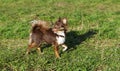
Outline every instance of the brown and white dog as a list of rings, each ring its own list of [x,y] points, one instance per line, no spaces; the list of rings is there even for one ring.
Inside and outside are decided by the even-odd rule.
[[[41,52],[41,47],[40,46],[42,42],[45,42],[49,44],[52,44],[54,48],[55,55],[58,59],[60,57],[59,52],[59,46],[60,46],[64,47],[63,51],[66,51],[68,47],[64,44],[66,35],[67,27],[67,19],[65,18],[61,18],[63,19],[59,18],[55,23],[53,27],[54,28],[49,28],[48,25],[48,23],[44,21],[38,20],[31,21],[32,25],[31,33],[30,34],[29,43],[26,54],[28,54],[29,53],[31,48],[36,47],[37,47],[38,51]]]

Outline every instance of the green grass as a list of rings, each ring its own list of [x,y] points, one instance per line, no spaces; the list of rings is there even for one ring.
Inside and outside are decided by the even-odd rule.
[[[118,0],[0,0],[0,71],[99,71],[97,70],[106,71],[120,71],[120,1]],[[58,17],[67,17],[68,19],[69,31],[68,29],[66,43],[67,44],[69,48],[66,52],[62,52],[62,48],[60,48],[60,51],[61,59],[56,59],[54,55],[53,47],[49,46],[43,45],[44,49],[43,50],[44,54],[42,55],[38,55],[33,49],[33,51],[30,55],[26,56],[24,55],[26,51],[30,29],[30,26],[29,21],[34,20],[36,15],[38,15],[38,19],[45,20],[49,22],[53,21],[53,22],[57,20]]]

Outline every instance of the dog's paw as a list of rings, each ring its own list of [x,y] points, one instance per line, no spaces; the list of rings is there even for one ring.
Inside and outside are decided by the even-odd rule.
[[[39,53],[42,54],[44,54],[44,52]]]
[[[43,55],[45,53],[43,52],[38,52],[38,55]]]
[[[67,47],[62,50],[63,52],[67,50]]]
[[[64,47],[62,51],[63,51],[63,52],[67,50],[69,48],[64,44],[61,46]]]

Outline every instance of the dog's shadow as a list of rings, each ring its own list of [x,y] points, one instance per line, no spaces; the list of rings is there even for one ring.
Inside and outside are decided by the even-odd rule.
[[[89,30],[89,31],[83,34],[79,35],[80,32],[78,31],[72,31],[68,32],[66,36],[67,36],[66,39],[66,43],[68,47],[68,50],[71,50],[76,49],[76,45],[79,45],[80,44],[87,39],[88,39],[94,35],[97,34],[97,30]]]

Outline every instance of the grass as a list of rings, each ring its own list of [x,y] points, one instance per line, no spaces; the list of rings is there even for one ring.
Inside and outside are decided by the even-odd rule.
[[[105,71],[120,71],[120,1],[118,0],[65,0],[0,0],[0,53],[0,71],[100,71],[98,70]],[[47,46],[43,43],[44,50],[43,48],[44,54],[42,55],[38,55],[36,51],[27,56],[24,55],[26,51],[30,29],[30,26],[29,21],[34,20],[36,15],[38,15],[38,19],[45,20],[49,22],[57,20],[58,17],[67,17],[68,19],[69,29],[67,33],[67,37],[66,42],[69,48],[66,52],[62,52],[62,48],[60,48],[61,59],[56,59],[54,55],[54,52],[52,46]]]

